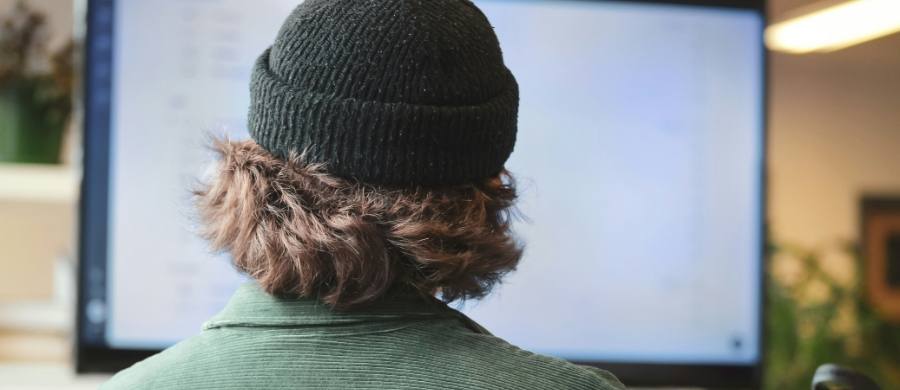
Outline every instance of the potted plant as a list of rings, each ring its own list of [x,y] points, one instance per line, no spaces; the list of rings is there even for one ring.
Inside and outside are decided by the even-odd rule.
[[[63,137],[72,107],[73,69],[74,46],[71,42],[52,52],[47,48],[48,34],[46,16],[30,8],[20,0],[4,18],[0,19],[0,161],[36,163],[59,163]]]

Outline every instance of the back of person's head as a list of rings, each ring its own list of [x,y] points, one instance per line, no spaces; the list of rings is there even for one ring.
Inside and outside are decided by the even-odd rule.
[[[481,297],[521,259],[521,248],[510,232],[509,216],[516,194],[512,179],[503,167],[514,146],[517,125],[518,85],[504,64],[498,41],[486,17],[469,0],[308,0],[287,18],[274,44],[261,55],[253,71],[249,128],[253,141],[215,143],[222,156],[216,178],[197,193],[206,235],[214,248],[230,252],[235,265],[272,294],[314,297],[338,309],[353,309],[375,301],[394,288],[412,288],[427,296],[439,293],[444,301]]]

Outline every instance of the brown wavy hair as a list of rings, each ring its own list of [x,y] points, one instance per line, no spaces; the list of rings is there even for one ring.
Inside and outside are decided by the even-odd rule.
[[[440,188],[397,188],[369,185],[329,175],[321,165],[304,163],[302,156],[293,155],[286,159],[276,158],[252,141],[213,140],[213,147],[220,155],[217,175],[195,193],[204,235],[214,250],[230,253],[237,268],[257,280],[264,290],[274,295],[314,297],[337,309],[353,309],[375,301],[395,287],[411,287],[423,294],[440,296],[444,301],[482,297],[508,272],[515,268],[522,254],[522,247],[510,232],[511,210],[517,195],[512,177],[506,171],[481,183]]]

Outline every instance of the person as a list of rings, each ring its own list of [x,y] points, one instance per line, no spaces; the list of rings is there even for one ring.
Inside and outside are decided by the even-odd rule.
[[[240,287],[223,311],[204,324],[200,333],[115,375],[103,389],[619,389],[625,388],[610,372],[528,352],[505,342],[446,304],[452,301],[481,298],[520,261],[522,246],[509,229],[516,192],[513,178],[503,167],[515,144],[519,95],[517,81],[505,65],[496,35],[484,14],[469,0],[308,0],[297,7],[282,26],[273,45],[261,54],[252,72],[249,129],[252,140],[213,142],[220,155],[217,172],[196,194],[203,233],[213,248],[230,254],[235,266],[253,281]]]

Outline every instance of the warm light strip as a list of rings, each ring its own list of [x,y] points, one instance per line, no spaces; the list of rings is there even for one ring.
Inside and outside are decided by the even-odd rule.
[[[815,51],[825,52],[837,50],[900,31],[900,0],[855,0],[845,2],[769,26],[765,33],[766,44],[770,49],[795,53],[805,53]]]

